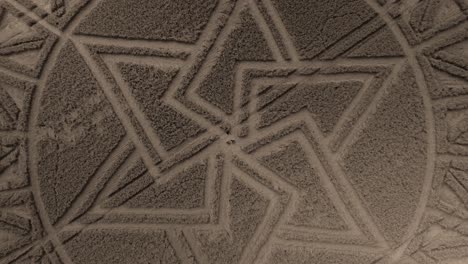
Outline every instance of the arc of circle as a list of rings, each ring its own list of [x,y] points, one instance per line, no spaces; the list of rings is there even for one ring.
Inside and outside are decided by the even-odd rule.
[[[426,177],[418,208],[415,213],[414,220],[407,232],[407,236],[410,236],[417,228],[424,212],[430,192],[430,188],[433,177],[433,172],[435,165],[435,155],[431,155],[435,153],[435,137],[433,116],[429,94],[422,72],[421,67],[417,61],[414,51],[404,37],[401,31],[382,7],[370,0],[366,0],[371,7],[379,14],[389,27],[393,33],[397,36],[397,40],[402,47],[408,59],[410,65],[415,72],[416,81],[423,97],[423,101],[425,109],[426,121],[426,125],[428,133],[428,160],[426,170]],[[42,209],[40,214],[42,221],[45,225],[46,231],[49,232],[54,229],[47,217],[43,215],[45,212],[39,193],[37,193],[38,186],[37,177],[32,176],[32,182],[36,204]],[[61,45],[57,44],[52,51],[52,55],[46,66],[53,64],[53,54],[57,55],[60,50]],[[35,99],[32,104],[33,108],[38,105],[40,97],[36,95]],[[31,139],[33,139],[32,130],[28,131],[28,139],[31,144]],[[34,125],[35,119],[30,117],[30,125]],[[32,159],[28,157],[28,165],[32,164]],[[47,71],[44,71],[43,75],[46,76]]]
[[[58,56],[64,45],[68,41],[72,41],[73,37],[72,33],[74,28],[80,23],[81,19],[95,7],[101,0],[97,0],[84,6],[80,12],[72,19],[67,27],[63,31],[58,30],[58,40],[50,52],[48,59],[45,63],[40,77],[37,82],[30,108],[31,109],[28,124],[27,138],[28,142],[28,151],[27,164],[29,171],[32,192],[35,204],[37,208],[39,217],[47,235],[43,237],[49,239],[52,243],[61,261],[67,264],[73,262],[64,248],[62,243],[57,236],[58,232],[50,221],[47,215],[47,211],[40,194],[40,190],[37,173],[38,172],[31,168],[35,168],[34,163],[37,159],[34,155],[35,143],[34,136],[38,113],[40,112],[32,110],[38,108],[42,97],[45,84],[48,78],[48,74],[55,64]],[[48,22],[41,21],[42,23],[46,23],[49,30],[53,30],[53,33],[57,34],[54,26],[47,23]]]
[[[34,129],[36,125],[37,116],[34,117],[30,116],[29,127],[27,134],[28,144],[28,153],[27,166],[28,166],[33,195],[40,219],[44,228],[51,240],[51,241],[57,249],[61,258],[69,259],[64,251],[60,250],[62,245],[57,236],[57,232],[51,223],[47,214],[47,211],[41,197],[39,183],[39,178],[36,170],[34,164],[38,160],[33,153],[36,153],[35,148],[35,135],[36,129]],[[54,47],[49,56],[49,59],[45,66],[43,76],[40,80],[36,88],[37,90],[32,102],[31,109],[37,109],[39,106],[41,96],[47,77],[48,67],[53,67],[57,57],[66,40],[60,38],[58,43]],[[31,113],[37,112],[37,111],[31,111]]]
[[[370,7],[381,17],[395,36],[396,39],[402,48],[410,66],[414,72],[416,83],[422,96],[425,113],[425,121],[428,141],[427,148],[427,158],[425,175],[425,179],[423,185],[422,190],[416,211],[413,217],[413,221],[409,226],[404,237],[403,241],[408,241],[417,230],[421,221],[430,196],[431,188],[434,176],[436,149],[435,127],[431,101],[429,91],[420,65],[417,60],[416,55],[400,28],[383,7],[376,2],[371,0],[365,0]]]

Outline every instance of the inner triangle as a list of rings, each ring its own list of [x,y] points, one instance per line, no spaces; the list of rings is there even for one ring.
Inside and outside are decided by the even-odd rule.
[[[138,106],[150,123],[151,127],[159,138],[162,146],[165,150],[170,150],[182,144],[188,139],[196,136],[205,130],[193,120],[178,111],[173,107],[161,99],[178,73],[178,68],[168,67],[159,67],[152,65],[119,62],[117,65],[123,80],[127,83],[132,98],[137,102]]]

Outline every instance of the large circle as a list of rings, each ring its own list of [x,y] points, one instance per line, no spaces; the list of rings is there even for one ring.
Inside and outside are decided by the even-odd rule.
[[[289,260],[318,259],[344,261],[350,253],[303,247],[299,249],[286,247],[284,241],[291,240],[295,243],[323,242],[360,247],[364,241],[379,249],[352,254],[357,263],[369,263],[406,241],[416,230],[428,197],[434,163],[434,136],[426,87],[419,77],[422,73],[406,41],[396,25],[386,25],[390,18],[376,3],[376,10],[364,1],[254,1],[234,4],[223,1],[144,1],[104,0],[84,15],[78,14],[73,34],[60,40],[51,55],[46,80],[40,88],[32,109],[39,109],[32,122],[31,169],[42,218],[47,230],[54,233],[54,243],[63,244],[65,254],[76,263],[124,263],[133,259],[147,261],[156,258],[175,263],[190,256],[214,263],[260,262],[260,255],[272,263]],[[225,223],[229,231],[219,232],[218,221]],[[282,204],[283,198],[294,193],[294,201]],[[72,224],[84,228],[66,232]]]

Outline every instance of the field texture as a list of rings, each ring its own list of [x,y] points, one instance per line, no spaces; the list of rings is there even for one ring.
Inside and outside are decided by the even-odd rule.
[[[27,264],[359,264],[468,264],[468,0],[0,0],[0,263]]]

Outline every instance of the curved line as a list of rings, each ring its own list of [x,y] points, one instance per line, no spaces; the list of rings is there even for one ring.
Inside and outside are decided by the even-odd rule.
[[[43,227],[47,235],[43,237],[50,240],[54,246],[56,251],[62,262],[67,263],[73,263],[66,250],[64,249],[63,244],[56,235],[61,231],[56,229],[50,221],[45,205],[40,193],[39,178],[37,171],[37,166],[33,166],[38,159],[37,152],[33,151],[37,149],[35,142],[35,136],[39,135],[37,128],[37,124],[39,111],[32,110],[40,108],[40,101],[43,97],[46,82],[49,77],[51,71],[56,64],[58,56],[66,42],[72,40],[72,33],[74,28],[78,25],[81,20],[83,15],[91,9],[99,0],[94,1],[90,1],[79,10],[66,28],[56,33],[56,28],[45,23],[47,29],[57,35],[58,40],[52,48],[44,65],[42,73],[36,85],[31,103],[29,121],[28,119],[27,146],[28,150],[27,157],[27,165],[28,166],[32,192],[37,211]]]
[[[384,8],[370,0],[365,0],[368,4],[385,22],[396,38],[403,50],[407,58],[409,66],[413,69],[416,82],[420,91],[423,101],[424,108],[428,143],[427,148],[427,158],[425,178],[418,205],[418,207],[415,211],[412,222],[407,229],[403,241],[410,239],[417,231],[428,202],[431,190],[435,168],[436,146],[435,125],[430,95],[423,72],[414,52],[406,38],[399,27],[386,12]]]
[[[32,190],[37,210],[43,226],[48,236],[58,251],[61,245],[61,244],[57,236],[57,231],[50,221],[42,198],[40,193],[39,178],[37,170],[36,172],[37,167],[35,163],[38,159],[36,151],[37,150],[36,141],[36,136],[39,134],[36,125],[38,118],[38,108],[40,108],[40,100],[42,97],[42,93],[44,89],[46,80],[47,80],[49,71],[44,71],[44,79],[40,81],[36,88],[35,96],[31,104],[31,109],[35,109],[36,111],[32,110],[29,122],[29,131],[27,132],[28,148],[28,156],[27,161],[31,183]],[[49,56],[49,60],[46,67],[52,67],[54,66],[58,55],[65,43],[65,39],[60,39],[51,52]]]

